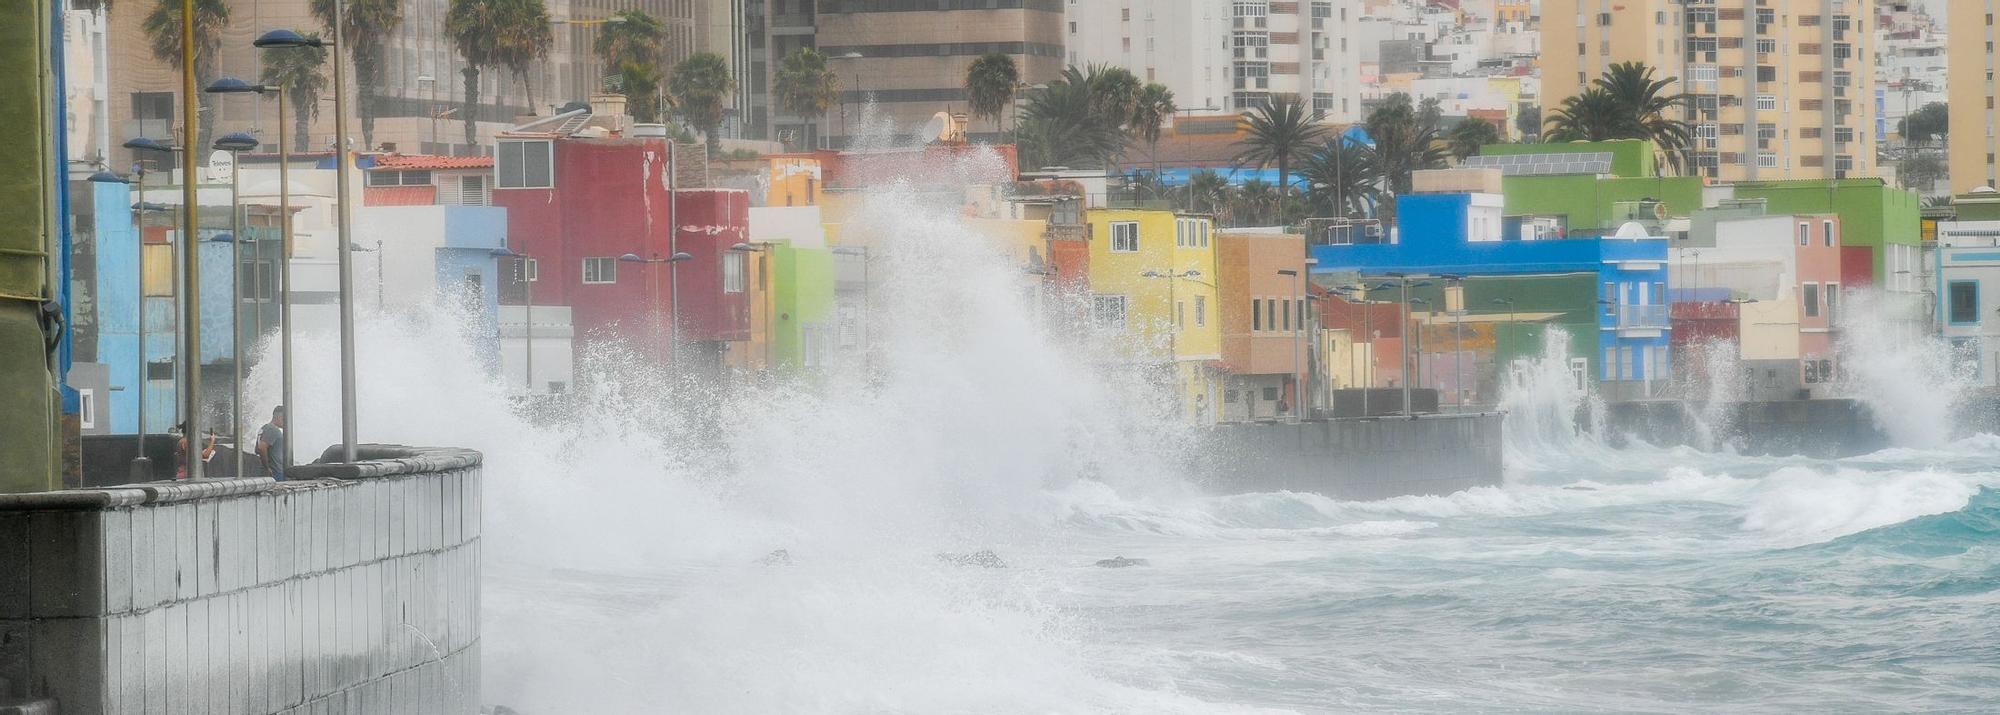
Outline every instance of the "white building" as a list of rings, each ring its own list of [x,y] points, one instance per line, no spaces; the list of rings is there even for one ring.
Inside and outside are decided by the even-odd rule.
[[[1216,111],[1234,113],[1268,102],[1272,95],[1289,93],[1312,98],[1313,106],[1335,122],[1352,121],[1360,116],[1359,88],[1362,44],[1351,35],[1361,18],[1361,0],[1309,0],[1302,2],[1272,2],[1268,0],[1096,0],[1066,3],[1065,32],[1069,65],[1107,64],[1125,67],[1144,81],[1161,83],[1174,92],[1178,106],[1194,109],[1213,107]]]
[[[1979,385],[2000,385],[2000,221],[1941,222],[1937,227],[1936,274],[1934,323],[1953,350],[1953,356],[1967,375],[1976,372]]]

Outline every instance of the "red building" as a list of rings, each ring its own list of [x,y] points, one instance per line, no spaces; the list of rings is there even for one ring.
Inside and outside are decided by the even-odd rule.
[[[719,358],[727,341],[748,339],[750,327],[744,255],[728,248],[747,239],[749,196],[745,191],[699,188],[669,189],[669,171],[676,152],[700,152],[700,147],[669,148],[664,139],[581,135],[591,124],[586,113],[582,121],[565,114],[503,134],[497,140],[493,204],[507,209],[511,250],[529,256],[534,305],[570,305],[579,355],[593,342],[622,340],[662,361],[671,357],[676,331],[686,359]],[[684,170],[676,188],[691,183]],[[703,361],[681,366],[696,369]]]

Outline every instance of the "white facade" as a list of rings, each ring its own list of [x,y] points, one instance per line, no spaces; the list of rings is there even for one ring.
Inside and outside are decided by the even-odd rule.
[[[1980,385],[2000,385],[2000,221],[1940,222],[1937,236],[1934,322],[1951,349],[1959,369],[1976,374]]]
[[[1273,14],[1269,0],[1092,0],[1066,3],[1065,32],[1069,64],[1081,67],[1099,63],[1126,67],[1143,81],[1162,83],[1174,92],[1178,106],[1201,113],[1201,107],[1234,114],[1267,101],[1272,94],[1289,93],[1308,99],[1333,122],[1354,121],[1359,115],[1360,62],[1363,44],[1350,35],[1361,17],[1361,0],[1312,0],[1279,4],[1280,9],[1296,6],[1297,10]]]

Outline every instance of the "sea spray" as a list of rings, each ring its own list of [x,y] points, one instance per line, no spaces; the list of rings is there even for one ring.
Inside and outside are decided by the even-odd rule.
[[[1872,289],[1847,292],[1836,319],[1839,330],[1837,346],[1839,383],[1844,393],[1862,401],[1895,446],[1926,447],[1942,445],[1958,435],[1951,415],[1962,395],[1977,382],[1977,367],[1968,368],[1943,340],[1934,335],[1909,294],[1886,294]]]
[[[1592,394],[1588,389],[1590,375],[1579,376],[1573,371],[1568,331],[1551,326],[1543,334],[1540,354],[1514,360],[1507,368],[1501,393],[1500,407],[1506,414],[1503,430],[1505,457],[1511,469],[1526,467],[1570,455],[1587,442],[1601,444]]]

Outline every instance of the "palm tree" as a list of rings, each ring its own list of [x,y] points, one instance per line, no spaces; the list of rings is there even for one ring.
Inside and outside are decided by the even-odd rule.
[[[775,86],[780,105],[786,113],[813,121],[823,118],[827,111],[838,99],[838,78],[827,66],[825,57],[812,48],[800,48],[785,57],[776,77]]]
[[[222,0],[194,0],[194,71],[197,87],[207,87],[215,77],[222,32],[230,22],[230,7]],[[160,0],[142,22],[142,29],[151,41],[151,52],[153,56],[178,70],[182,70],[182,0]],[[205,147],[213,132],[214,112],[207,93],[198,93],[198,133],[184,139],[189,147]]]
[[[1326,141],[1305,157],[1299,173],[1309,182],[1311,204],[1317,209],[1337,217],[1365,214],[1368,208],[1379,200],[1379,191],[1376,184],[1379,175],[1373,152],[1366,147],[1341,135]]]
[[[336,17],[336,0],[312,0],[310,10],[329,31],[339,22],[341,38],[348,44],[347,52],[354,67],[358,101],[358,114],[361,122],[364,146],[371,146],[376,107],[375,94],[382,80],[384,39],[390,37],[402,19],[402,0],[338,0],[344,5],[345,17]]]
[[[497,65],[493,34],[489,29],[494,23],[494,0],[452,0],[445,21],[445,33],[466,63],[466,67],[461,70],[464,98],[461,110],[465,140],[468,145],[476,144],[476,122],[480,100],[480,82],[481,68]]]
[[[1620,112],[1617,99],[1600,88],[1593,87],[1566,98],[1545,120],[1548,126],[1543,138],[1548,142],[1599,141],[1620,138],[1625,131],[1621,124]]]
[[[1210,169],[1201,169],[1194,172],[1190,177],[1186,188],[1189,200],[1186,204],[1191,212],[1216,214],[1220,212],[1228,196],[1229,190],[1227,179]]]
[[[310,148],[309,131],[312,122],[318,118],[321,93],[325,91],[328,80],[324,69],[329,53],[325,46],[309,46],[277,50],[270,50],[260,53],[262,68],[260,83],[282,87],[286,100],[292,103],[294,151],[306,151]],[[299,33],[309,39],[318,39],[317,33]]]
[[[1019,81],[1018,67],[1010,56],[997,52],[980,56],[968,68],[965,84],[971,112],[976,116],[985,117],[994,122],[997,132],[1001,114],[1012,100]]]
[[[1691,98],[1686,93],[1670,93],[1670,88],[1677,82],[1676,78],[1653,79],[1654,69],[1639,62],[1622,62],[1611,65],[1594,83],[1616,99],[1623,109],[1622,113],[1632,125],[1630,132],[1634,137],[1652,141],[1665,156],[1668,165],[1678,170],[1683,170],[1692,166],[1692,141],[1686,123],[1673,117]]]
[[[1148,83],[1139,92],[1129,122],[1134,137],[1146,142],[1153,161],[1153,173],[1157,178],[1159,171],[1157,152],[1157,144],[1163,124],[1177,111],[1172,91],[1165,86],[1157,83]]]
[[[719,152],[719,128],[723,120],[727,99],[736,87],[725,60],[718,55],[706,52],[693,54],[674,67],[668,90],[682,117],[691,125],[704,134],[711,154]]]
[[[1134,113],[1143,85],[1129,70],[1118,66],[1092,65],[1080,77],[1074,67],[1066,68],[1063,79],[1074,83],[1079,80],[1090,88],[1093,114],[1122,127]]]
[[[1278,191],[1282,196],[1290,191],[1290,170],[1293,164],[1303,158],[1309,150],[1319,142],[1326,130],[1318,124],[1322,115],[1316,111],[1308,114],[1306,104],[1296,94],[1278,94],[1267,104],[1253,108],[1248,114],[1248,137],[1238,144],[1243,148],[1237,159],[1239,165],[1253,164],[1260,169],[1274,163],[1279,171]],[[1279,203],[1278,220],[1282,226],[1285,219],[1282,203]]]
[[[538,62],[546,59],[554,42],[549,15],[542,0],[491,0],[494,4],[494,23],[489,30],[493,36],[493,56],[497,65],[510,71],[522,85],[530,113],[534,113],[536,105],[529,74]]]
[[[1128,141],[1122,127],[1130,118],[1129,106],[1105,95],[1122,91],[1122,80],[1106,80],[1103,68],[1094,66],[1088,75],[1071,66],[1056,80],[1030,94],[1015,133],[1023,165],[1033,167],[1056,165],[1093,168],[1107,166]],[[1127,106],[1125,113],[1114,115],[1102,113],[1106,106]]]
[[[640,10],[624,10],[614,15],[601,29],[594,42],[594,52],[609,71],[613,72],[619,89],[628,99],[628,108],[636,121],[647,123],[659,122],[662,112],[660,87],[663,79],[664,25],[656,18]]]
[[[1482,146],[1500,143],[1499,131],[1492,123],[1481,120],[1467,119],[1457,125],[1450,131],[1447,139],[1451,156],[1456,160],[1462,161],[1468,157],[1477,154]]]
[[[1380,179],[1381,194],[1378,213],[1385,223],[1394,221],[1395,197],[1411,191],[1413,171],[1440,168],[1445,165],[1444,152],[1438,145],[1438,109],[1435,100],[1427,100],[1420,105],[1414,105],[1407,94],[1397,93],[1388,97],[1369,114],[1365,123],[1368,132],[1375,143],[1373,156]]]
[[[1272,209],[1279,206],[1280,198],[1276,187],[1259,179],[1246,180],[1234,193],[1229,202],[1230,224],[1236,226],[1256,226],[1269,225],[1273,213]]]

